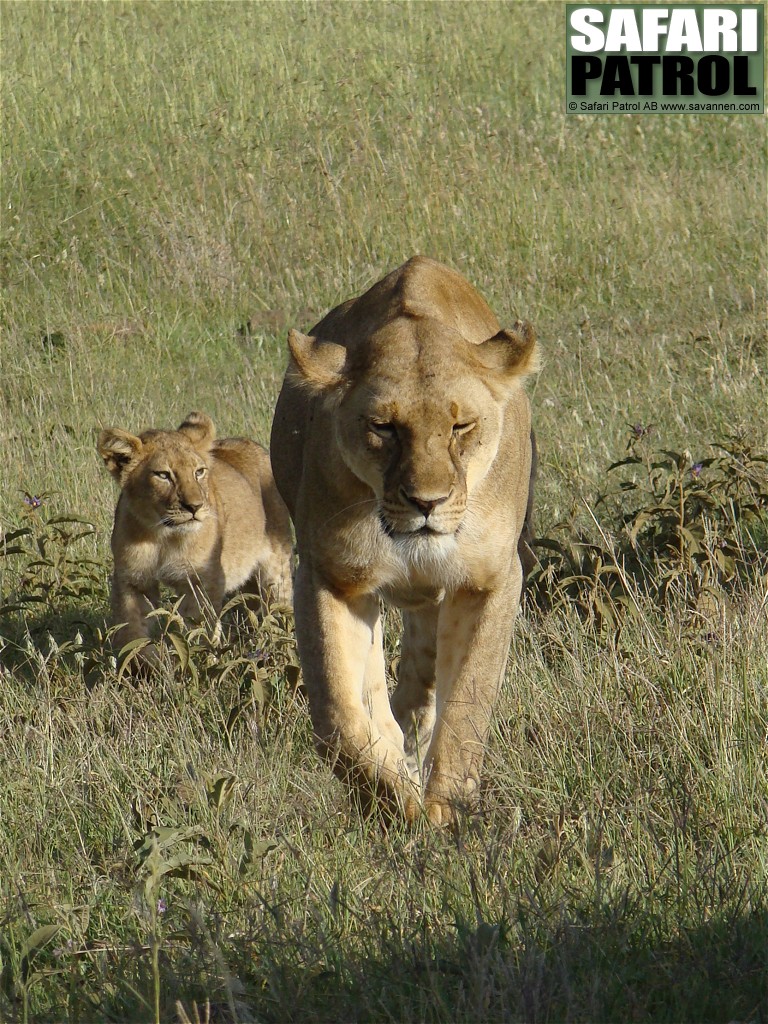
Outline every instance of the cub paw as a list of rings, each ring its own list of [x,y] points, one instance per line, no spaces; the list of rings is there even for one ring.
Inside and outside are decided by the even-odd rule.
[[[121,648],[117,655],[118,676],[122,677],[126,676],[136,680],[147,679],[162,669],[163,665],[160,644],[142,639],[128,644]]]

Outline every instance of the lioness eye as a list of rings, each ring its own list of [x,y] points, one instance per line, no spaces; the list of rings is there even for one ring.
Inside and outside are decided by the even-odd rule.
[[[387,422],[381,422],[371,420],[373,421],[369,421],[369,429],[377,435],[383,438],[390,438],[394,436],[396,432],[394,424]]]
[[[455,424],[452,429],[454,436],[459,436],[469,433],[476,425],[476,421],[470,421],[468,422]]]
[[[154,475],[160,479],[164,480],[169,481],[171,480],[171,476],[170,472],[166,471],[154,471]]]
[[[200,467],[195,471],[195,475],[197,479],[201,479],[206,473],[206,467]]]

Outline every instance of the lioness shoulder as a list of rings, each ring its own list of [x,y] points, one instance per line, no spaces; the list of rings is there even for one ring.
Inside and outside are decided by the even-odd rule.
[[[226,596],[240,589],[260,595],[266,601],[288,603],[292,600],[290,523],[287,510],[276,489],[267,452],[253,441],[243,438],[216,439],[214,424],[207,415],[193,411],[175,431],[148,430],[137,436],[115,427],[100,431],[97,447],[107,469],[121,486],[111,539],[114,567],[111,598],[113,623],[120,625],[115,641],[118,649],[132,640],[149,636],[147,615],[159,602],[161,583],[183,598],[180,608],[183,617],[198,620],[207,606],[218,613]]]
[[[522,383],[538,366],[537,345],[531,325],[521,322],[504,331],[486,302],[460,274],[432,260],[415,256],[360,296],[335,308],[309,334],[289,333],[290,361],[274,417],[271,451],[276,482],[294,520],[299,555],[295,607],[299,652],[318,747],[330,758],[338,774],[372,798],[398,806],[411,818],[422,805],[432,822],[450,821],[457,805],[476,795],[491,715],[505,667],[523,576],[520,553],[528,562],[533,456],[530,404]],[[397,685],[390,700],[387,688],[379,611],[381,599],[403,609],[403,633]]]

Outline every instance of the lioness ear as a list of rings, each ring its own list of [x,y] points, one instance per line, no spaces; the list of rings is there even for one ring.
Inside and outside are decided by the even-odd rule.
[[[343,346],[305,335],[295,330],[290,330],[288,337],[288,343],[294,366],[294,375],[300,383],[307,385],[313,390],[324,391],[333,389],[345,380],[342,372],[346,359],[346,350]]]
[[[116,428],[108,428],[101,431],[97,443],[97,449],[108,471],[121,483],[128,467],[135,463],[140,456],[143,446],[142,441],[137,437],[129,433]]]
[[[216,436],[215,427],[210,417],[203,413],[193,411],[188,414],[183,423],[179,426],[178,431],[184,433],[196,448],[205,450],[210,448]]]
[[[540,364],[538,347],[533,327],[527,322],[517,321],[511,330],[502,329],[494,336],[478,346],[480,359],[487,368],[500,371],[506,376],[512,378],[522,378],[538,370]]]

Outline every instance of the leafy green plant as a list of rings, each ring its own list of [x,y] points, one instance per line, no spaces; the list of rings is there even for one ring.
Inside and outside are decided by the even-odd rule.
[[[18,950],[18,956],[13,956],[7,945],[5,950],[0,949],[0,989],[10,1002],[20,1004],[20,1019],[26,1023],[29,1019],[29,1000],[32,987],[54,973],[58,974],[62,973],[61,968],[53,968],[47,963],[44,954],[61,930],[61,926],[57,924],[48,924],[35,928],[23,939]]]
[[[613,552],[605,546],[591,541],[583,530],[577,531],[572,522],[556,524],[553,536],[536,539],[535,546],[541,554],[537,565],[526,582],[527,591],[538,607],[545,609],[565,605],[574,607],[584,619],[612,627],[616,625],[630,602],[629,589],[627,578]]]
[[[648,428],[634,427],[628,443],[629,455],[609,467],[609,472],[636,466],[640,477],[621,481],[622,494],[633,497],[632,507],[621,516],[621,544],[626,563],[656,579],[658,595],[663,597],[673,581],[681,580],[686,590],[696,596],[705,588],[719,588],[733,580],[740,568],[747,568],[757,555],[756,539],[764,530],[768,508],[768,457],[757,450],[742,433],[711,446],[717,454],[696,461],[688,451],[678,452],[650,446]],[[756,535],[748,532],[758,526]]]
[[[0,558],[12,560],[13,590],[6,596],[0,593],[0,615],[21,611],[33,605],[45,605],[49,608],[69,599],[103,598],[105,591],[105,576],[103,562],[82,555],[80,542],[95,535],[96,529],[93,523],[76,515],[66,514],[43,517],[39,512],[44,497],[27,495],[28,504],[27,524],[0,536]]]
[[[300,674],[291,614],[279,608],[256,612],[251,609],[251,596],[239,593],[229,600],[222,611],[223,622],[212,614],[202,624],[190,626],[178,613],[179,600],[170,608],[162,606],[152,611],[148,617],[157,627],[158,639],[154,647],[158,657],[158,667],[171,676],[177,675],[186,679],[193,692],[202,688],[229,695],[230,704],[223,721],[216,723],[230,746],[237,729],[246,721],[258,723],[268,710],[271,696],[282,690],[294,691],[299,686]],[[125,646],[117,655],[120,675],[130,674],[141,651],[151,641],[141,638]]]
[[[175,828],[156,825],[133,844],[138,856],[136,903],[147,922],[152,978],[153,1010],[155,1024],[161,1024],[161,992],[160,955],[164,939],[164,921],[168,906],[164,887],[170,879],[181,879],[216,887],[205,869],[214,862],[209,855],[195,850],[190,853],[185,844],[206,840],[200,827]]]
[[[623,472],[617,491],[601,494],[589,508],[590,524],[577,526],[577,509],[567,521],[555,525],[553,535],[535,541],[542,556],[528,583],[535,602],[544,607],[567,603],[577,608],[582,616],[608,628],[616,626],[627,610],[636,606],[638,593],[648,593],[658,602],[665,602],[674,590],[692,605],[707,594],[722,597],[739,578],[764,573],[768,558],[768,457],[740,433],[712,446],[713,454],[697,461],[688,451],[678,452],[652,444],[653,427],[633,426],[627,446],[628,455],[608,466],[608,473]],[[607,509],[611,514],[600,522],[595,512]]]

